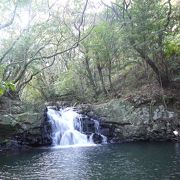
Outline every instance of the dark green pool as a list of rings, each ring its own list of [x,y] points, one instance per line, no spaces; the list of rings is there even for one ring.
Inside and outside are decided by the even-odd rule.
[[[53,179],[72,180],[142,180],[146,180],[150,179],[155,180],[160,180],[173,179],[180,180],[180,144],[176,143],[134,143],[130,144],[108,145],[89,147],[82,147],[58,149],[38,149],[18,154],[12,154],[0,155],[0,179],[30,179],[37,180],[35,179],[49,180]]]

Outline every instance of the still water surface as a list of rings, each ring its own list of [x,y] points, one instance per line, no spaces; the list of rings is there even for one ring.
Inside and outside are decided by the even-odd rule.
[[[49,180],[53,179],[54,180],[58,179],[63,180],[142,180],[150,180],[148,179],[157,180],[172,180],[170,179],[180,180],[180,144],[176,143],[133,143],[131,144],[108,145],[87,147],[76,147],[49,149],[51,148],[36,149],[32,151],[25,152],[18,154],[0,154],[0,179],[16,179]]]

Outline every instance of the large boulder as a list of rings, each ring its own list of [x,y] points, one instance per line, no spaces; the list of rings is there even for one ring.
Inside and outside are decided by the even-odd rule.
[[[170,109],[161,104],[158,105],[144,104],[138,107],[126,101],[121,100],[117,99],[102,104],[96,105],[92,105],[91,108],[86,108],[90,111],[86,112],[87,115],[89,113],[101,117],[101,133],[107,136],[110,142],[114,142],[145,141],[164,141],[168,140],[173,141],[180,141],[180,114],[178,110]]]
[[[27,131],[36,127],[40,127],[41,123],[41,115],[37,113],[30,113],[26,112],[28,113],[16,114],[9,114],[1,115],[0,120],[0,127],[1,131],[0,132],[0,136],[1,138],[6,137],[10,137],[15,134],[21,133],[25,131]]]
[[[34,146],[49,145],[53,142],[51,142],[50,131],[51,131],[49,122],[46,120],[45,113],[43,113],[44,108],[45,110],[45,105],[41,104],[31,104],[23,102],[17,99],[11,99],[7,97],[1,95],[0,100],[0,147],[15,147],[15,144],[22,146],[26,146],[26,145],[30,146]]]

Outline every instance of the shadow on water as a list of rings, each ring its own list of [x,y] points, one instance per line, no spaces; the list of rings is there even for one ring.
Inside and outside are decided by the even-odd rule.
[[[49,148],[45,147],[40,149],[36,149],[18,154],[9,154],[3,155],[0,159],[0,179],[44,179],[42,180],[51,179],[76,180],[111,180],[152,179],[180,179],[180,144],[176,143],[131,143],[127,144],[102,145],[87,147],[79,147],[57,148]]]

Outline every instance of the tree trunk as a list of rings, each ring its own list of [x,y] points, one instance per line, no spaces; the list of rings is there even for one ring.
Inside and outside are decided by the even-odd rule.
[[[105,95],[107,95],[107,91],[105,87],[104,79],[103,78],[102,69],[99,63],[97,63],[97,67],[100,79],[103,91]]]
[[[168,74],[161,72],[154,62],[154,61],[149,58],[141,49],[135,48],[136,50],[145,61],[151,68],[155,73],[156,75],[156,77],[159,83],[163,88],[167,87],[170,83],[170,80]]]
[[[93,77],[89,64],[89,59],[86,55],[85,60],[85,67],[88,74],[88,76],[87,76],[94,91],[97,96],[97,88],[95,83]]]
[[[108,77],[110,88],[113,92],[114,91],[111,77],[111,60],[109,58],[108,63],[109,61],[108,68]]]

